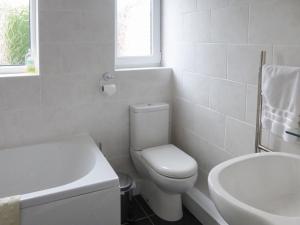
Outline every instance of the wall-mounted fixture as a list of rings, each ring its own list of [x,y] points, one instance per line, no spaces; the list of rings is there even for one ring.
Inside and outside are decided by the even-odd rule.
[[[112,80],[116,78],[115,75],[114,75],[109,72],[105,72],[102,76],[102,77],[104,81],[108,81]]]
[[[273,150],[265,146],[261,142],[262,127],[268,130],[272,133],[282,138],[286,142],[295,142],[299,141],[300,134],[299,121],[298,115],[300,114],[300,98],[299,93],[300,89],[298,84],[300,84],[299,77],[300,68],[296,67],[283,66],[279,65],[266,65],[266,51],[262,51],[258,84],[257,109],[256,134],[255,150],[258,152],[263,151],[268,152],[272,152]],[[281,103],[285,102],[285,104]]]
[[[112,74],[108,72],[104,73],[102,76],[103,81],[102,79],[100,82],[100,92],[104,93],[107,96],[112,96],[117,92],[117,88],[116,84],[110,83],[108,82],[115,79],[116,78],[115,75]]]

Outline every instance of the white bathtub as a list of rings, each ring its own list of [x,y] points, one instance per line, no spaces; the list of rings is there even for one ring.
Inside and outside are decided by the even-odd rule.
[[[21,225],[120,225],[120,198],[118,177],[98,148],[92,139],[87,135],[81,135],[60,141],[17,148],[4,150],[0,150],[0,198],[15,195],[21,195]]]

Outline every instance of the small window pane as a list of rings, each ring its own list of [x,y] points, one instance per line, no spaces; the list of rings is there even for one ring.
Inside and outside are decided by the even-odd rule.
[[[0,0],[0,65],[9,65],[7,66],[24,65],[25,63],[25,57],[30,47],[30,21],[29,4],[29,0]]]
[[[117,57],[143,56],[152,56],[152,4],[152,0],[119,0],[117,6]]]

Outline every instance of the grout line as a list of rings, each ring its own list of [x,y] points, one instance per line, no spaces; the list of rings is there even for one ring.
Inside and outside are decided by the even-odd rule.
[[[149,218],[146,216],[139,218],[134,221],[135,222],[136,222],[147,219]]]
[[[152,225],[154,225],[154,224],[150,217],[156,214],[148,215],[148,214],[142,205],[139,201],[140,200],[135,199],[136,202],[140,208],[146,216],[147,220],[148,219]],[[146,201],[145,203],[147,204]]]
[[[247,109],[248,99],[249,101],[248,96],[249,98],[248,93],[248,86],[246,82],[244,85],[244,95],[245,93],[244,99],[245,105],[243,115],[244,113],[243,118],[244,116],[243,121],[249,122],[247,120],[247,111],[248,113]]]
[[[138,205],[146,216],[148,217],[151,215],[148,215],[148,214],[142,205],[139,201],[140,200],[136,200],[136,201]],[[146,201],[145,203],[147,204]]]
[[[149,219],[149,220],[152,225],[155,225],[150,216]]]
[[[250,7],[252,7],[249,3],[248,5],[248,17],[247,32],[247,44],[249,44],[250,40],[250,32],[251,18],[252,8]]]
[[[229,46],[227,43],[225,47],[226,47],[226,79],[224,80],[228,80],[229,76]]]
[[[142,205],[141,201],[140,201],[136,198],[134,198],[134,200],[136,203],[140,208],[147,216],[146,218],[140,219],[136,221],[140,221],[144,220],[150,222],[151,225],[155,225],[155,224],[152,219],[156,216],[154,213],[150,215],[148,214],[147,213],[143,206]],[[186,209],[183,205],[183,209],[184,211],[187,210],[189,214],[193,217],[195,217],[188,211],[190,210]],[[201,221],[199,221],[195,218],[198,223],[196,224],[203,225],[199,222]],[[124,223],[126,224],[121,224],[124,225],[129,225],[132,223]],[[146,201],[145,203],[147,204]]]

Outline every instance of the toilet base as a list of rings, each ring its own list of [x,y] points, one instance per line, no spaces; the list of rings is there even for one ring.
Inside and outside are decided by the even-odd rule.
[[[144,179],[141,190],[141,194],[149,206],[154,212],[154,213],[162,219],[168,221],[177,221],[181,219],[183,217],[182,204],[181,194],[173,194],[167,193],[158,188],[153,182]]]

